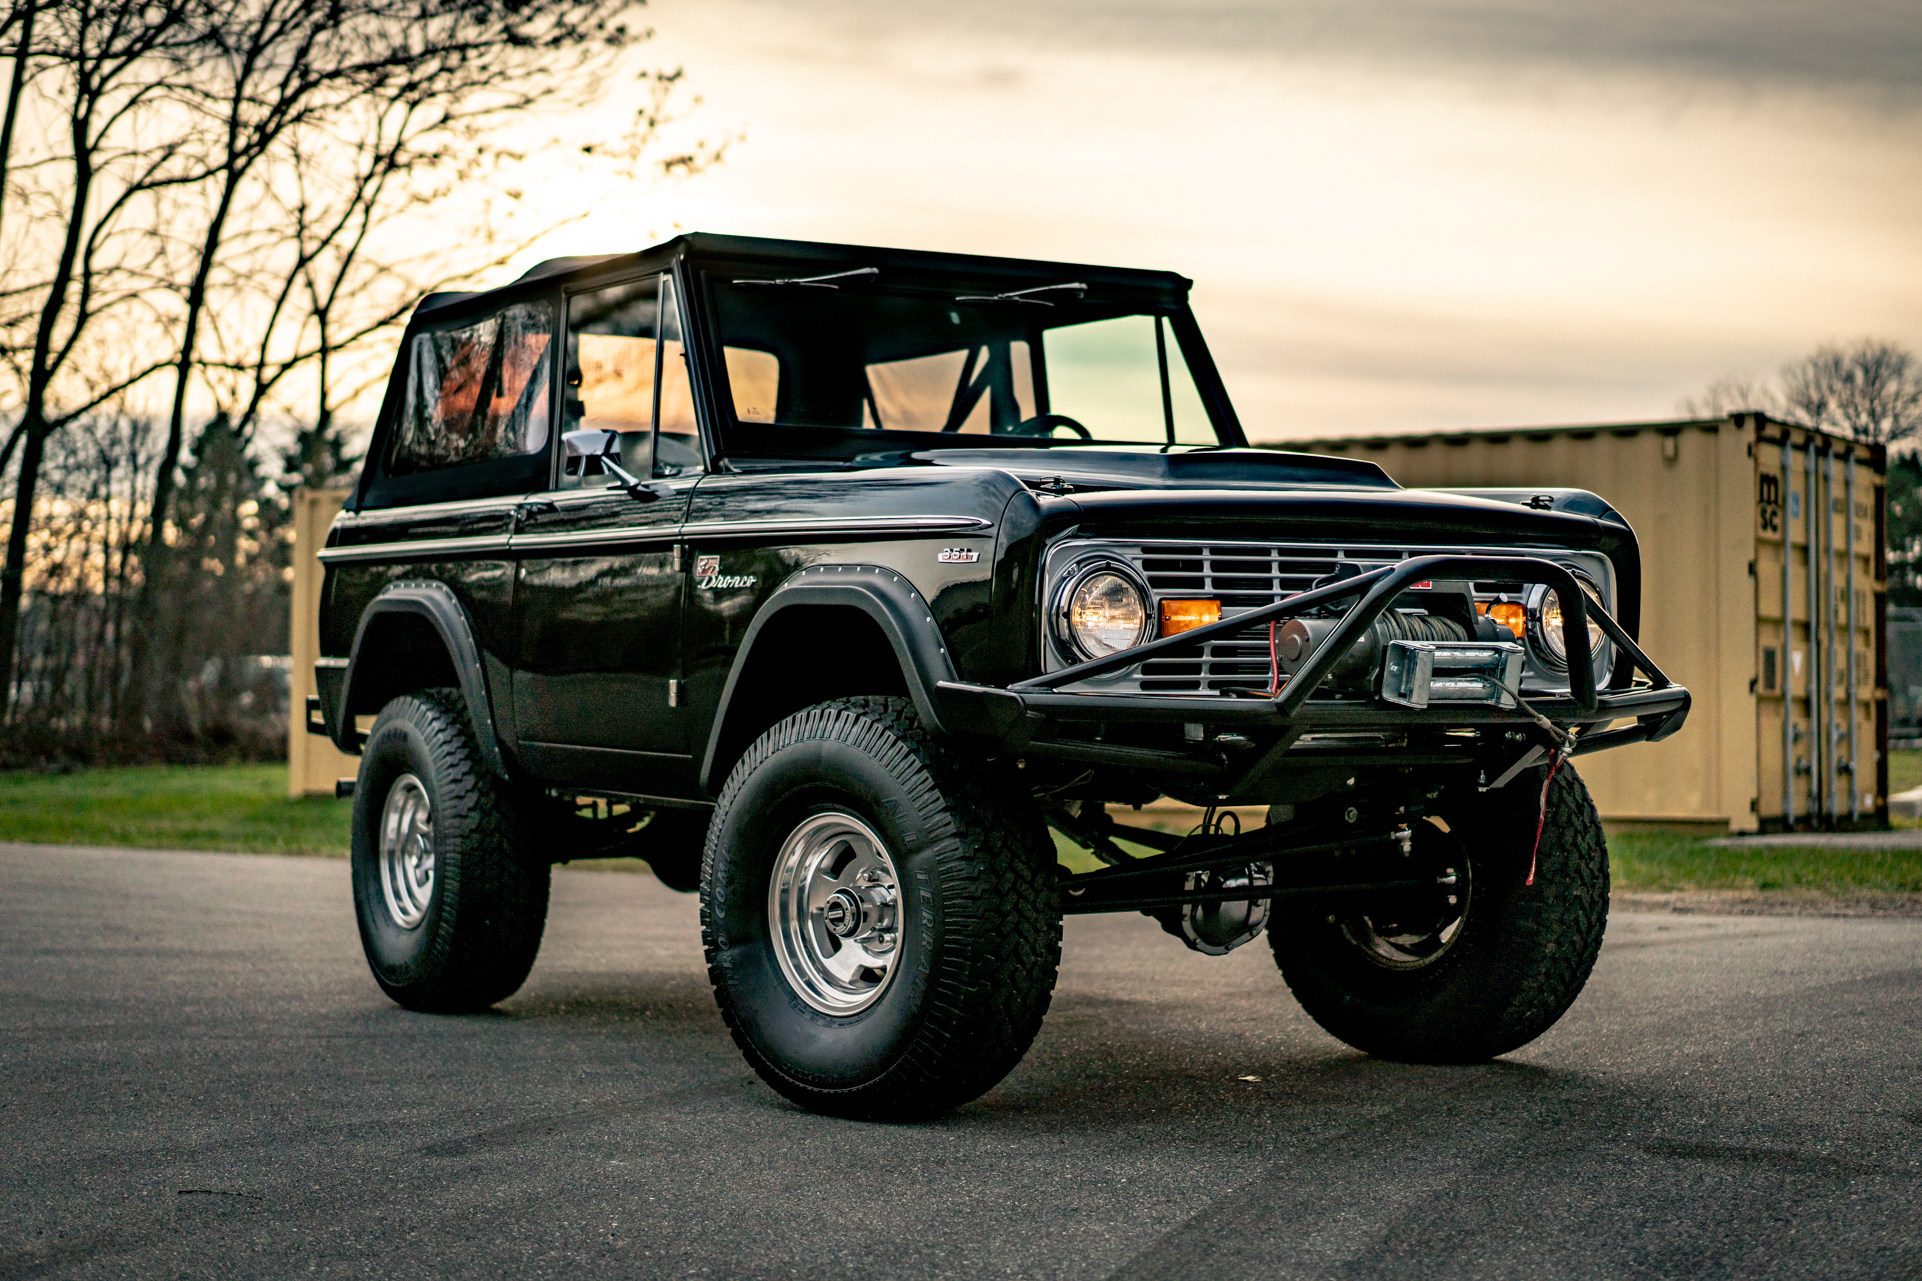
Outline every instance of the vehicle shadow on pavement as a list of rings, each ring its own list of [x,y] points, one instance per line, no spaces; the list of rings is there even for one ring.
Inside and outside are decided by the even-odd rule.
[[[709,985],[702,977],[656,972],[623,976],[599,972],[553,976],[537,992],[518,995],[495,1008],[497,1018],[556,1025],[630,1026],[649,1035],[708,1036],[724,1041],[727,1036]]]

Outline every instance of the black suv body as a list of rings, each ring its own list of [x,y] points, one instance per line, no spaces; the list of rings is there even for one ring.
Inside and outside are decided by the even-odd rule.
[[[316,728],[364,760],[356,785],[355,880],[363,940],[382,987],[416,1009],[473,1008],[512,993],[539,947],[550,863],[637,853],[671,886],[699,889],[716,994],[744,1052],[775,1088],[820,1111],[879,1116],[940,1111],[989,1087],[1019,1059],[1047,1006],[1065,911],[1145,910],[1191,947],[1219,953],[1267,932],[1294,993],[1333,1033],[1371,1052],[1419,1060],[1485,1058],[1538,1036],[1575,998],[1599,945],[1608,885],[1599,823],[1568,757],[1674,733],[1689,700],[1635,645],[1641,567],[1634,533],[1602,499],[1579,491],[1408,492],[1370,464],[1249,448],[1187,302],[1188,281],[1169,273],[689,234],[643,253],[544,263],[504,289],[428,297],[410,321],[361,480],[325,546]],[[1110,816],[1165,796],[1208,809],[1196,832],[1169,836]],[[1102,865],[1077,874],[1058,866],[1048,827]],[[1268,824],[1243,834],[1215,810],[1268,806]]]

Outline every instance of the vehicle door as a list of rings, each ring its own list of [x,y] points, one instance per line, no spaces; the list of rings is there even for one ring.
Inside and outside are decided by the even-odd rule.
[[[557,449],[553,487],[524,503],[513,547],[517,561],[515,704],[522,756],[534,773],[558,782],[666,798],[698,796],[680,696],[680,631],[685,578],[676,541],[703,464],[672,277],[652,275],[566,294],[562,431],[607,430],[619,434],[618,468],[642,483],[631,486],[598,460]]]

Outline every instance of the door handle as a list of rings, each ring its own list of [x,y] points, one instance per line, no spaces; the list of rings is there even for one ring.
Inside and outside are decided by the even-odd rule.
[[[548,500],[534,500],[518,504],[512,511],[516,529],[534,516],[546,514],[557,514],[559,510],[557,504]]]

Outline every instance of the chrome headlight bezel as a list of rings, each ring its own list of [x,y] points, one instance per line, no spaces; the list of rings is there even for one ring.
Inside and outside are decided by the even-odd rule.
[[[1078,662],[1105,657],[1120,650],[1096,650],[1077,635],[1070,621],[1070,610],[1075,593],[1092,578],[1103,573],[1111,574],[1125,582],[1138,597],[1141,605],[1142,621],[1133,640],[1119,648],[1132,648],[1153,639],[1157,623],[1154,595],[1146,580],[1131,563],[1117,556],[1099,554],[1075,560],[1057,579],[1052,593],[1049,612],[1052,634],[1065,655]]]
[[[1540,667],[1558,673],[1568,673],[1568,662],[1559,636],[1553,636],[1545,620],[1546,606],[1551,590],[1547,584],[1530,584],[1526,600],[1526,640],[1530,653]],[[1614,660],[1613,645],[1595,624],[1591,623],[1591,658],[1598,686],[1604,683],[1612,672]],[[1573,566],[1563,565],[1589,596],[1592,603],[1605,611],[1609,608],[1608,596],[1591,575]]]

